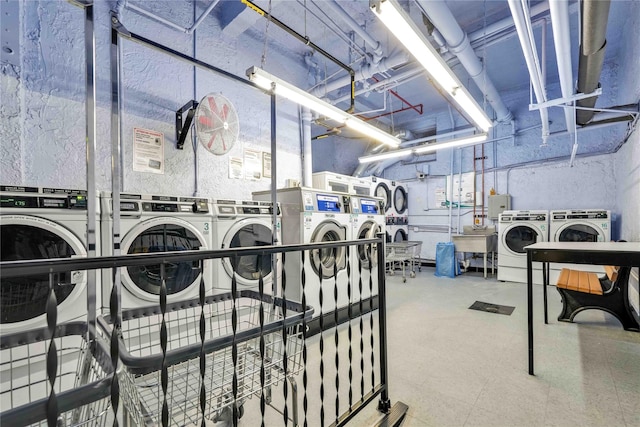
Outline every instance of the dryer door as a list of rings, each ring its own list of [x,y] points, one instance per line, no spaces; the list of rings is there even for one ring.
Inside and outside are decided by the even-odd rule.
[[[125,236],[122,242],[122,252],[128,254],[179,251],[198,250],[202,248],[207,249],[206,240],[193,225],[178,218],[164,217],[158,217],[141,222],[132,228]],[[122,281],[129,292],[143,300],[157,302],[161,286],[161,265],[131,266],[122,271]],[[180,262],[165,265],[165,282],[167,289],[167,295],[173,296],[170,300],[174,301],[180,298],[194,287],[198,288],[201,275],[200,261]]]
[[[323,279],[334,277],[334,268],[338,271],[344,269],[346,265],[346,246],[312,250],[311,257],[311,263],[316,277],[320,274]],[[340,241],[346,240],[346,229],[331,221],[324,221],[314,230],[310,243],[314,243]]]
[[[247,247],[268,246],[272,246],[272,228],[270,220],[255,218],[246,218],[235,223],[226,233],[222,243],[222,248],[240,248]],[[226,272],[229,277],[233,277],[233,272],[237,273],[236,280],[239,285],[250,287],[257,287],[259,279],[262,276],[264,284],[268,281],[272,280],[272,268],[271,255],[248,255],[237,257],[223,258],[222,263]]]
[[[358,245],[357,250],[358,260],[364,270],[369,268],[377,265],[377,246],[374,244],[368,244],[364,245]],[[375,221],[366,221],[360,228],[358,232],[357,239],[373,239],[377,237],[377,234],[381,232],[381,228]],[[354,268],[358,268],[357,264]],[[371,264],[368,262],[371,261]]]
[[[408,240],[408,236],[407,231],[403,228],[398,228],[395,232],[394,236],[393,237],[393,242],[403,242]]]
[[[86,257],[87,253],[83,244],[71,231],[57,223],[38,217],[23,215],[1,215],[0,220],[0,240],[1,244],[0,261],[7,261],[78,257]],[[49,274],[44,274],[33,275],[3,279],[0,285],[0,322],[3,326],[3,331],[10,332],[27,329],[32,325],[43,319],[49,291]],[[59,308],[68,314],[74,310],[78,310],[78,316],[86,312],[86,301],[79,300],[86,285],[86,271],[74,271],[53,274],[54,291]]]
[[[377,184],[375,189],[374,196],[378,197],[383,199],[385,204],[385,213],[389,210],[391,206],[391,193],[389,187],[385,183],[381,182]]]
[[[403,214],[407,210],[408,204],[408,197],[407,192],[405,188],[401,186],[397,186],[394,192],[394,196],[393,200],[395,209],[398,215]]]
[[[556,232],[555,236],[555,241],[560,242],[599,242],[606,241],[606,238],[602,230],[597,229],[591,225],[584,223],[568,223],[559,228]]]
[[[545,241],[540,231],[531,225],[523,224],[514,224],[506,229],[502,234],[502,244],[511,255],[516,255],[527,256],[524,247],[535,243]]]

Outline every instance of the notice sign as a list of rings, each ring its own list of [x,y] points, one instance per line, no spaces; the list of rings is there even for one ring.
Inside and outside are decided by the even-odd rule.
[[[234,179],[241,179],[243,176],[243,159],[240,157],[229,157],[229,178]]]
[[[134,128],[133,141],[133,170],[135,171],[160,174],[164,174],[164,137],[163,133],[145,129],[138,128]]]
[[[262,165],[262,159],[261,152],[253,150],[246,149],[244,152],[244,163],[245,179],[256,180],[261,179]]]

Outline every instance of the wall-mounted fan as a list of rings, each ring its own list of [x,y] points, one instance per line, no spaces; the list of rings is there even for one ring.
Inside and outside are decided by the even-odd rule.
[[[183,148],[184,142],[188,130],[194,120],[194,131],[197,139],[206,150],[217,155],[222,155],[226,153],[232,148],[239,136],[239,122],[237,112],[229,100],[220,94],[213,93],[205,96],[199,103],[191,101],[176,112],[177,144],[179,149]],[[183,124],[182,115],[187,111],[187,116]]]

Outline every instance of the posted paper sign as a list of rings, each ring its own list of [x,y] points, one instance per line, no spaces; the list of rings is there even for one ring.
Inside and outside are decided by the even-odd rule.
[[[229,179],[241,179],[243,176],[243,159],[240,157],[229,157]]]
[[[164,137],[163,133],[145,129],[138,128],[134,128],[133,141],[133,170],[135,171],[160,174],[164,174]]]
[[[271,178],[271,154],[269,153],[263,152],[262,167],[262,174],[264,178]]]
[[[252,150],[244,150],[244,159],[245,179],[258,180],[261,178],[262,166],[262,159],[261,152]]]

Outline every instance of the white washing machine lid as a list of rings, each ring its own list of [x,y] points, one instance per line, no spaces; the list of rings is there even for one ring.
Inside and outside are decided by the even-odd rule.
[[[168,217],[156,217],[142,221],[131,228],[123,237],[121,246],[123,254],[178,251],[208,249],[205,238],[195,226],[188,222],[178,218]],[[130,293],[140,299],[153,302],[158,302],[161,285],[161,265],[132,266],[122,270],[121,276],[123,284]],[[179,300],[185,294],[194,287],[198,287],[202,273],[201,263],[197,261],[169,264],[165,265],[165,281],[169,301]]]
[[[334,269],[340,271],[346,267],[346,246],[331,248],[311,250],[311,261],[312,267],[316,276],[320,275],[324,279],[334,277]],[[346,240],[346,228],[332,221],[323,221],[314,229],[309,243],[316,243]]]
[[[235,222],[231,226],[226,232],[221,243],[223,248],[237,248],[263,246],[272,246],[272,241],[273,229],[270,217],[266,218],[245,218]],[[264,255],[248,255],[232,258],[222,258],[222,264],[226,273],[231,278],[234,272],[236,273],[236,280],[239,285],[250,287],[258,286],[260,276],[266,284],[266,282],[272,280],[272,269],[271,254]],[[277,257],[277,271],[281,260]]]
[[[540,224],[533,224],[525,222],[516,222],[505,228],[500,234],[501,245],[502,245],[508,254],[519,256],[526,256],[526,252],[523,248],[534,243],[547,241],[546,232],[546,228],[542,229]]]
[[[0,215],[1,261],[29,260],[40,259],[80,257],[87,257],[86,247],[75,234],[63,225],[41,217],[26,215]],[[49,293],[49,274],[40,274],[13,278],[2,279],[1,285],[1,304],[0,317],[4,332],[13,332],[26,329],[44,320],[46,303]],[[84,270],[53,274],[54,290],[58,303],[58,310],[76,310],[80,316],[83,308],[73,308],[80,304],[86,309],[86,301],[80,301],[86,287],[87,278]]]
[[[553,237],[553,241],[560,242],[589,242],[608,241],[607,235],[601,227],[587,221],[575,221],[565,222],[556,229]]]

